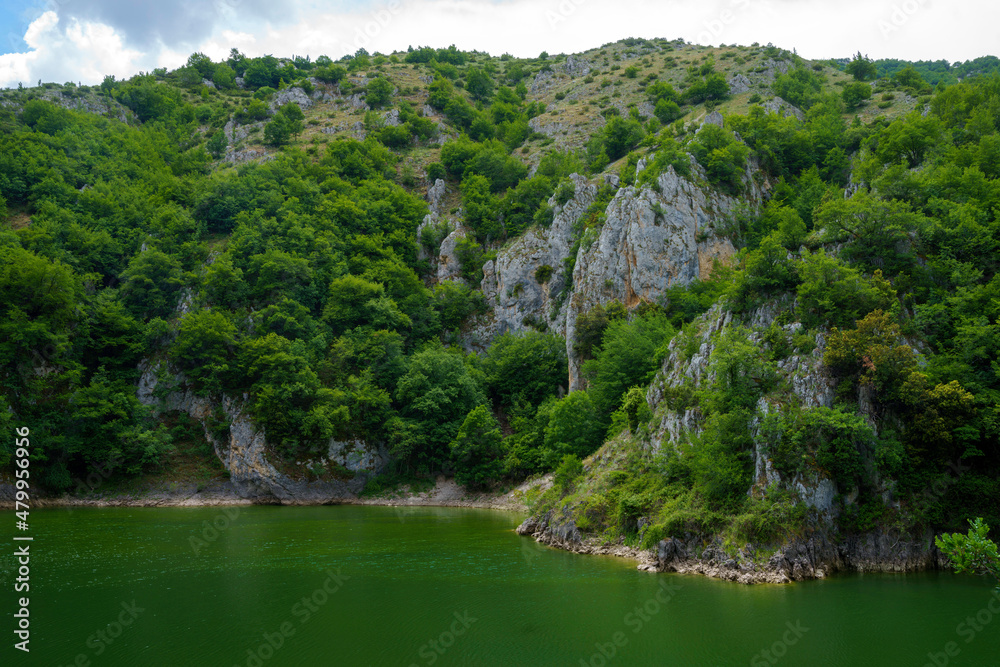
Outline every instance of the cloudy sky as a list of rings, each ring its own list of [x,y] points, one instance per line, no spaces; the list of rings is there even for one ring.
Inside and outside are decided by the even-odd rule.
[[[966,60],[999,52],[996,28],[1000,7],[996,0],[655,0],[336,0],[330,3],[311,0],[0,0],[0,88],[43,81],[97,83],[107,74],[123,77],[158,67],[177,68],[196,50],[219,60],[235,46],[248,55],[327,55],[334,58],[361,48],[388,53],[412,45],[448,46],[531,58],[544,50],[554,54],[582,51],[629,36],[679,38],[702,44],[769,42],[811,58],[846,57],[860,50],[874,58]]]

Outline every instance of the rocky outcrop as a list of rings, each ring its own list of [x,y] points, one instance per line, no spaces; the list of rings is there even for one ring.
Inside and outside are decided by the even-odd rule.
[[[573,346],[576,317],[597,305],[619,300],[631,308],[645,301],[655,303],[670,286],[708,277],[715,261],[727,261],[736,251],[730,242],[714,233],[716,224],[731,212],[737,200],[727,195],[695,184],[669,168],[659,176],[654,187],[628,187],[619,189],[604,211],[604,225],[587,231],[581,239],[578,222],[596,200],[598,188],[577,174],[571,176],[575,194],[561,206],[553,196],[548,203],[555,213],[550,227],[533,227],[498,252],[496,259],[485,263],[481,290],[494,312],[476,325],[465,339],[467,349],[485,349],[496,335],[532,329],[550,330],[566,338],[570,365],[570,389],[580,389],[578,363]],[[456,273],[450,254],[452,244],[461,236],[457,230],[442,246],[438,278]],[[746,199],[757,205],[763,196],[749,165],[745,177]],[[573,248],[577,247],[572,276],[565,273]],[[706,178],[694,160],[691,164],[698,181]],[[606,184],[617,188],[618,177],[605,178]]]
[[[131,111],[116,100],[92,93],[84,93],[74,87],[61,90],[33,89],[33,94],[39,98],[66,109],[102,116],[124,123],[128,123],[130,118],[134,120],[134,115]],[[23,106],[23,98],[6,99],[0,96],[0,107],[7,107],[19,109]]]
[[[383,114],[383,121],[386,126],[396,127],[400,125],[401,123],[399,116],[399,110],[394,108]]]
[[[533,226],[483,267],[484,276],[481,286],[486,302],[493,305],[493,322],[487,331],[479,332],[488,340],[502,333],[523,331],[533,328],[550,328],[561,334],[565,334],[564,306],[559,301],[560,295],[568,288],[565,261],[573,250],[574,225],[596,199],[597,188],[575,173],[570,177],[574,185],[574,195],[561,206],[553,196],[548,202],[554,209],[553,221],[549,227]]]
[[[290,102],[298,104],[303,110],[307,109],[313,105],[313,100],[306,94],[304,90],[298,87],[290,87],[278,91],[274,93],[271,99],[270,106],[271,110],[275,111],[282,106]]]
[[[437,215],[441,215],[441,202],[446,190],[446,182],[442,179],[438,178],[433,185],[428,188],[427,197],[430,213]]]
[[[706,116],[702,122],[698,130],[707,125],[713,125],[722,128],[724,125],[724,119],[721,113],[716,110],[714,110]]]
[[[698,540],[684,540],[673,537],[660,541],[655,550],[655,566],[657,571],[703,574],[740,583],[782,583],[824,578],[836,572],[910,572],[947,568],[947,560],[936,547],[930,534],[918,539],[908,540],[882,533],[871,533],[851,537],[839,542],[831,542],[826,535],[818,532],[784,545],[769,555],[759,553],[749,544],[733,553],[723,548],[720,542],[712,542],[707,545]]]
[[[556,81],[556,74],[549,68],[538,72],[531,84],[530,89],[531,93],[540,93],[544,92],[553,86]]]
[[[764,103],[763,107],[766,112],[778,114],[783,117],[787,117],[792,116],[801,121],[805,119],[804,113],[797,107],[780,98],[776,96]]]
[[[546,544],[579,553],[616,553],[640,560],[640,569],[702,574],[741,583],[781,583],[822,578],[839,571],[866,572],[909,572],[946,567],[946,562],[933,543],[932,533],[900,534],[891,529],[858,534],[842,533],[834,520],[852,497],[819,467],[806,467],[793,473],[780,472],[771,461],[774,432],[761,427],[770,416],[789,410],[828,408],[834,406],[834,384],[822,362],[827,337],[822,330],[812,333],[812,341],[800,341],[803,350],[772,362],[777,376],[776,388],[760,397],[748,427],[753,444],[754,476],[746,494],[760,498],[775,493],[792,494],[793,502],[801,502],[811,509],[808,525],[785,543],[746,544],[736,549],[719,535],[684,533],[669,535],[652,550],[640,551],[601,544],[598,538],[581,533],[577,525],[577,508],[588,506],[587,501],[567,503],[525,521],[517,531]],[[791,295],[762,305],[739,320],[718,304],[670,342],[662,367],[647,391],[647,401],[653,412],[647,438],[625,437],[611,440],[584,462],[584,476],[576,485],[581,490],[610,470],[622,470],[626,454],[638,446],[653,456],[686,456],[682,443],[697,443],[704,419],[694,392],[710,388],[716,380],[714,358],[722,335],[740,325],[740,337],[766,357],[770,349],[763,333],[780,324],[787,340],[802,333],[800,323],[781,324],[780,314],[796,311]],[[869,481],[890,503],[892,489],[873,477]],[[637,526],[641,532],[649,519],[639,518]]]
[[[834,502],[838,489],[833,481],[814,471],[807,474],[800,473],[790,479],[782,479],[772,464],[769,454],[772,444],[760,432],[761,423],[770,413],[780,413],[791,399],[802,408],[831,407],[834,397],[834,383],[822,363],[826,335],[820,332],[815,335],[815,348],[809,354],[793,354],[776,362],[776,369],[785,385],[791,388],[791,396],[761,397],[756,406],[756,415],[751,424],[754,446],[754,483],[749,493],[762,495],[770,488],[783,486],[793,491],[825,521],[836,518],[838,511]],[[660,371],[647,390],[647,401],[654,413],[650,439],[652,451],[657,454],[665,447],[672,447],[702,432],[701,414],[699,409],[672,398],[682,394],[685,389],[704,388],[714,381],[711,362],[717,338],[725,329],[734,325],[732,314],[717,305],[701,318],[696,339],[677,337],[669,344],[667,354]],[[773,302],[760,307],[750,314],[748,341],[763,348],[764,343],[759,332],[772,324],[782,309],[794,309],[793,304]],[[789,338],[802,327],[798,322],[781,327]]]
[[[533,117],[528,122],[529,127],[533,132],[537,132],[545,135],[551,137],[562,133],[567,127],[561,122],[552,122],[544,123],[542,117]]]
[[[140,365],[141,375],[137,392],[140,402],[161,413],[175,411],[184,412],[201,423],[207,440],[211,443],[216,454],[230,474],[230,481],[238,496],[257,503],[316,504],[354,497],[363,487],[368,473],[378,471],[389,458],[383,449],[369,447],[359,440],[351,443],[330,442],[329,459],[358,474],[347,480],[314,480],[296,479],[276,469],[268,460],[265,434],[253,422],[246,410],[247,395],[237,398],[223,396],[218,404],[208,397],[196,394],[186,383],[183,376],[172,374],[160,364],[145,363]],[[224,436],[211,427],[221,416],[228,424]]]
[[[438,253],[437,272],[437,278],[439,282],[448,280],[465,282],[461,272],[462,267],[458,257],[457,249],[460,242],[472,233],[464,227],[458,226],[447,235],[441,243]]]
[[[657,178],[656,188],[620,188],[606,210],[606,221],[592,245],[582,244],[573,273],[573,289],[566,315],[567,352],[570,360],[570,391],[580,389],[579,362],[572,344],[577,316],[598,304],[620,301],[631,309],[643,301],[655,303],[669,287],[707,277],[715,260],[725,261],[736,252],[729,240],[714,235],[713,226],[731,211],[737,200],[726,195],[699,187],[677,174],[671,166]],[[748,197],[753,201],[759,194],[751,190]]]
[[[730,95],[737,95],[748,91],[752,88],[752,83],[744,74],[738,73],[728,80]]]
[[[590,72],[590,65],[587,60],[571,55],[570,54],[562,65],[562,70],[567,74],[573,77],[580,76],[584,76]]]

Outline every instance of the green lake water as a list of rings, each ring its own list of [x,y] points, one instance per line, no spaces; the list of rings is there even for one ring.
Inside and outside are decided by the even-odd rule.
[[[631,665],[693,666],[767,665],[1000,665],[1000,615],[985,580],[947,574],[842,576],[787,586],[743,586],[701,577],[638,572],[631,561],[609,557],[582,556],[542,547],[512,532],[522,515],[473,509],[326,506],[215,508],[33,510],[30,574],[31,654],[14,650],[13,546],[2,555],[4,646],[0,665],[222,666],[394,665],[530,666]]]

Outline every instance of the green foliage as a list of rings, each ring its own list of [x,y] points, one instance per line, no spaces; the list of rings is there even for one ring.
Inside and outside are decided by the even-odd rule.
[[[772,86],[774,93],[791,104],[803,109],[808,109],[818,101],[825,77],[821,74],[807,68],[799,66],[786,73],[777,75]]]
[[[736,191],[740,187],[741,179],[750,150],[735,138],[732,133],[712,124],[706,124],[688,145],[688,149],[691,153],[705,169],[710,181]]]
[[[408,468],[420,470],[435,470],[449,458],[448,444],[453,441],[466,417],[474,408],[485,401],[478,383],[470,374],[460,354],[448,350],[440,346],[430,346],[417,353],[410,359],[407,370],[396,386],[395,397],[400,406],[399,417],[395,417],[389,427],[393,456]]]
[[[768,298],[789,289],[796,287],[799,283],[798,267],[789,260],[787,251],[777,233],[766,236],[757,249],[744,254],[741,270],[736,276],[733,288],[729,293],[730,305],[736,310],[745,310],[761,303]]]
[[[941,535],[935,538],[935,544],[949,560],[957,573],[988,574],[996,580],[1000,580],[1000,554],[996,543],[989,539],[989,526],[980,518],[969,520],[970,528],[967,534],[954,533]]]
[[[498,203],[490,190],[490,182],[486,177],[476,173],[470,173],[461,183],[462,200],[466,213],[466,220],[475,232],[478,238],[484,241],[488,238],[492,239],[500,237],[501,231],[500,224],[495,215],[496,208]]]
[[[822,249],[815,254],[805,253],[799,266],[799,274],[802,281],[797,288],[798,300],[797,315],[804,324],[810,327],[825,324],[841,327],[853,326],[856,320],[877,309],[886,310],[895,302],[895,292],[878,269],[870,279],[866,279],[857,271],[836,258],[827,256]]]
[[[265,120],[270,114],[266,103],[259,99],[249,99],[247,103],[236,111],[234,118],[237,123],[247,123]]]
[[[623,318],[627,316],[627,312],[621,302],[613,302],[606,308],[599,303],[589,310],[578,315],[575,324],[574,350],[581,359],[591,358],[594,348],[599,346],[609,322]]]
[[[641,124],[633,119],[624,119],[619,116],[612,116],[601,132],[595,136],[588,146],[588,150],[591,157],[591,170],[599,170],[595,165],[599,163],[601,154],[605,156],[607,160],[614,161],[624,156],[642,140],[645,134]]]
[[[461,484],[471,489],[483,489],[492,485],[499,477],[502,470],[502,461],[501,456],[502,440],[498,423],[485,405],[479,405],[469,412],[449,446],[452,462],[455,468],[455,479]]]
[[[636,178],[636,186],[653,186],[660,174],[666,171],[668,166],[673,168],[676,173],[686,178],[691,178],[691,167],[690,156],[681,145],[671,138],[666,138],[661,143],[652,160],[648,162],[646,167]]]
[[[623,429],[633,432],[642,425],[648,423],[652,416],[652,412],[646,399],[645,393],[640,386],[633,386],[623,396],[620,407],[615,412],[612,417],[612,425],[610,433],[614,433]]]
[[[320,81],[330,84],[338,84],[345,77],[347,73],[346,69],[338,65],[331,64],[325,66],[317,67],[313,72],[313,76]]]
[[[557,206],[563,206],[574,196],[576,188],[575,183],[571,180],[566,180],[561,182],[557,188],[555,194],[555,198]]]
[[[489,74],[477,67],[471,67],[466,74],[466,88],[473,99],[483,101],[487,100],[492,96],[495,85]]]
[[[792,478],[798,473],[819,473],[836,481],[839,490],[845,494],[863,481],[864,469],[863,462],[875,449],[875,434],[862,416],[840,408],[818,407],[767,416],[762,427],[762,436],[769,444],[769,455],[776,468],[784,475]]]
[[[564,494],[571,489],[574,483],[583,473],[583,468],[582,463],[578,457],[571,454],[564,456],[555,471],[554,478],[554,485]]]
[[[866,56],[862,56],[860,50],[845,67],[845,71],[852,76],[857,81],[866,81],[875,79],[877,75],[877,68],[874,62]]]
[[[189,313],[182,318],[179,324],[177,335],[171,350],[173,357],[197,388],[215,392],[220,391],[223,377],[229,372],[235,344],[236,327],[222,313],[210,310],[197,310]]]
[[[550,280],[553,273],[553,268],[549,265],[540,265],[535,272],[535,280],[540,284],[544,285]]]
[[[724,74],[720,72],[711,72],[702,78],[694,80],[684,92],[687,100],[696,104],[705,101],[715,101],[727,99],[728,95],[729,87]]]
[[[588,392],[577,391],[569,394],[552,405],[548,422],[544,429],[544,444],[546,461],[552,466],[566,455],[572,455],[582,458],[594,452],[600,445],[607,428],[600,418]]]
[[[500,407],[509,409],[521,404],[539,406],[549,397],[554,396],[565,381],[568,372],[565,344],[562,340],[550,334],[529,331],[522,334],[506,333],[496,338],[483,359],[484,386]]]
[[[683,115],[676,101],[669,99],[661,99],[656,102],[654,113],[658,120],[665,125],[673,122],[678,119]]]
[[[378,109],[388,104],[391,99],[393,93],[394,87],[390,81],[383,77],[377,77],[370,80],[367,84],[365,90],[365,99],[369,106],[374,109]]]
[[[135,256],[121,276],[121,296],[126,305],[139,317],[162,317],[168,315],[176,305],[180,290],[183,284],[179,263],[177,259],[157,250],[148,250]]]
[[[206,148],[212,156],[213,158],[218,159],[223,156],[228,145],[228,141],[223,130],[217,130],[206,143]]]
[[[482,268],[486,260],[486,254],[480,244],[468,236],[464,236],[458,240],[456,244],[455,255],[461,268],[461,274],[463,278],[473,285],[478,285],[483,279]]]
[[[913,251],[910,239],[926,226],[926,220],[918,213],[913,212],[910,206],[903,202],[877,199],[864,192],[860,192],[850,199],[832,199],[821,206],[816,213],[817,225],[825,231],[825,240],[846,242],[841,256],[857,263],[871,271],[878,269],[892,273],[914,262]]]
[[[662,360],[662,348],[675,332],[665,317],[655,314],[644,317],[636,317],[632,320],[618,319],[609,322],[601,337],[600,346],[592,352],[594,358],[583,363],[580,374],[589,381],[589,391],[595,408],[606,424],[612,412],[618,408],[625,393],[635,385],[646,386],[659,368]]]
[[[446,472],[456,464],[449,446],[476,407],[491,398],[506,436],[497,450],[494,425],[478,410],[487,450],[468,437],[470,470],[502,462],[477,478],[482,486],[553,469],[565,453],[591,454],[611,428],[634,431],[609,447],[644,439],[643,386],[667,348],[668,328],[686,327],[672,350],[690,359],[705,341],[697,316],[724,297],[737,323],[766,301],[781,311],[774,326],[754,331],[751,349],[716,334],[711,364],[725,377],[712,387],[690,383],[663,390],[667,406],[700,415],[704,433],[667,448],[662,466],[629,454],[614,480],[595,467],[578,499],[581,523],[638,542],[638,517],[654,521],[641,542],[654,546],[659,534],[718,533],[728,540],[781,539],[801,521],[794,498],[752,487],[752,428],[757,397],[779,406],[802,449],[794,461],[858,487],[858,503],[845,506],[841,528],[876,527],[889,519],[921,529],[956,526],[956,517],[982,516],[990,520],[1000,461],[1000,374],[1000,225],[998,215],[1000,86],[995,57],[955,64],[880,62],[880,96],[920,95],[918,112],[893,119],[844,121],[871,86],[860,81],[823,96],[820,71],[794,68],[776,81],[774,92],[807,110],[802,120],[757,108],[689,136],[678,123],[682,102],[717,102],[728,90],[711,60],[690,68],[682,93],[653,77],[643,89],[658,118],[649,123],[611,110],[611,92],[627,107],[636,86],[608,88],[606,126],[574,152],[532,133],[528,121],[546,110],[540,102],[526,102],[532,65],[446,48],[399,56],[434,74],[427,100],[458,133],[426,171],[460,184],[473,234],[456,248],[466,283],[435,283],[433,263],[419,258],[416,231],[428,208],[415,189],[420,164],[433,158],[437,122],[399,101],[400,127],[372,127],[364,141],[318,135],[303,152],[293,145],[304,118],[294,104],[271,114],[268,103],[282,86],[310,87],[305,76],[352,93],[360,88],[345,75],[370,73],[369,104],[389,105],[394,81],[407,99],[419,93],[379,56],[360,51],[336,65],[328,58],[247,58],[234,49],[222,64],[197,53],[180,69],[61,90],[71,107],[91,92],[128,108],[129,124],[11,91],[0,115],[0,212],[10,224],[0,236],[1,419],[38,425],[37,479],[49,489],[64,488],[91,463],[123,457],[122,478],[155,468],[165,460],[170,437],[134,398],[142,359],[185,372],[191,389],[243,397],[279,465],[325,450],[331,437],[388,443],[397,452],[400,469]],[[671,277],[657,327],[649,305],[627,322],[623,306],[585,314],[575,328],[591,388],[556,400],[566,376],[559,341],[537,333],[470,358],[451,352],[428,366],[452,369],[447,379],[416,382],[413,360],[441,341],[458,342],[473,315],[490,311],[476,287],[484,260],[530,225],[554,220],[546,201],[569,202],[569,174],[614,167],[628,186],[641,156],[649,166],[633,183],[653,189],[665,169],[692,180],[691,152],[716,186],[738,192],[748,156],[729,130],[737,131],[768,179],[767,206],[734,208],[699,227],[697,240],[722,235],[742,249],[731,269],[718,269],[713,279],[682,286]],[[827,364],[838,383],[835,413],[798,415],[784,388],[775,388],[770,362],[811,351],[825,336]],[[573,228],[573,245],[564,266],[538,273],[557,311],[567,296],[575,258],[596,238],[614,190],[604,186]],[[269,125],[249,129],[249,140],[288,146],[264,163],[213,164],[228,149],[222,127],[229,121]],[[907,505],[947,461],[974,467],[926,508]],[[889,512],[859,472],[847,441],[897,490],[900,507]],[[855,422],[852,403],[861,400],[881,433],[873,445]],[[424,229],[424,244],[436,251],[440,230]],[[229,425],[213,416],[207,426],[222,435]],[[646,137],[662,122],[675,124],[656,137]],[[765,57],[796,59],[770,47]],[[402,167],[396,149],[411,153]]]
[[[855,82],[846,85],[841,93],[845,104],[849,109],[853,109],[862,105],[866,100],[870,99],[872,94],[870,85],[862,82]]]
[[[901,329],[889,314],[876,309],[857,322],[856,328],[852,330],[842,330],[835,328],[830,332],[824,354],[824,362],[837,375],[849,381],[857,381],[860,385],[873,388],[884,400],[896,397],[902,384],[916,368],[916,359],[911,347],[901,343]]]
[[[265,142],[275,146],[281,146],[287,144],[292,137],[296,136],[302,132],[304,115],[297,103],[290,102],[283,105],[265,127],[264,132]]]

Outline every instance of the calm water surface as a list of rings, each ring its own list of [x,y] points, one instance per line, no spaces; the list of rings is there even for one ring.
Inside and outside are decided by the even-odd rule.
[[[945,574],[848,576],[788,586],[742,586],[700,577],[637,572],[632,562],[608,557],[580,556],[542,547],[511,532],[523,517],[518,514],[469,509],[330,506],[236,508],[90,509],[32,511],[31,650],[27,660],[9,645],[3,648],[2,665],[189,666],[257,667],[327,665],[597,666],[878,665],[1000,665],[1000,615],[989,611],[992,587],[982,580]],[[13,629],[12,559],[7,548],[2,556],[4,637]],[[979,629],[961,624],[971,616]]]

